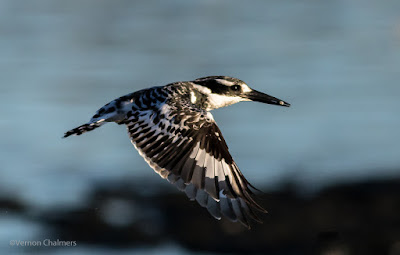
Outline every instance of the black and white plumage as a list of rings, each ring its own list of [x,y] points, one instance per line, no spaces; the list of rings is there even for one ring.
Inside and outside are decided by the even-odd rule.
[[[239,221],[249,228],[249,219],[261,222],[255,211],[266,212],[263,208],[254,201],[252,192],[249,188],[254,188],[242,174],[229,152],[228,147],[210,111],[215,109],[242,101],[255,101],[284,106],[290,106],[287,102],[249,88],[242,80],[225,76],[210,76],[190,81],[173,83],[163,86],[141,90],[124,96],[112,101],[99,109],[89,122],[65,133],[64,137],[81,134],[94,129],[108,122],[113,122],[126,125],[132,143],[146,161],[160,176],[173,184],[186,193],[191,200],[197,200],[200,205],[207,208],[211,215],[218,219],[224,216],[233,221]]]

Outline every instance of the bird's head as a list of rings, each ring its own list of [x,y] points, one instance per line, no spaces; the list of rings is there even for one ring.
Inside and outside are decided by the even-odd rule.
[[[234,104],[241,101],[255,101],[270,104],[289,107],[290,104],[277,98],[250,88],[246,83],[239,79],[226,76],[211,76],[207,77],[199,78],[191,82],[195,90],[204,95],[207,106],[207,111]],[[191,98],[192,103],[196,103],[199,99],[195,93],[192,93]]]

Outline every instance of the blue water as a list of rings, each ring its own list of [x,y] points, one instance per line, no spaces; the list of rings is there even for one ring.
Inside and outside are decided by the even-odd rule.
[[[335,183],[400,175],[400,119],[399,115],[400,105],[400,2],[396,0],[380,1],[253,1],[60,1],[24,1],[2,0],[0,4],[0,104],[1,108],[0,191],[3,197],[13,196],[33,208],[42,208],[82,204],[89,185],[94,182],[125,178],[148,182],[166,189],[173,189],[153,172],[130,144],[124,127],[110,124],[83,136],[61,139],[64,132],[86,122],[98,108],[115,98],[142,88],[211,75],[228,75],[242,79],[251,87],[268,93],[291,103],[293,107],[287,108],[251,103],[242,103],[213,112],[234,157],[245,176],[257,186],[276,188],[290,179],[302,188],[312,189]]]

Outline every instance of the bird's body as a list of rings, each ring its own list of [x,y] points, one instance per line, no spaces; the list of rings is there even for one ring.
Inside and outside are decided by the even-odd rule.
[[[186,193],[191,200],[197,200],[200,205],[207,208],[212,215],[219,220],[223,215],[233,221],[239,220],[244,226],[249,226],[249,219],[260,221],[254,211],[267,212],[256,203],[252,196],[251,185],[245,178],[230,155],[227,145],[209,110],[215,109],[242,101],[261,101],[267,103],[288,106],[290,105],[280,100],[249,88],[244,82],[238,79],[224,76],[210,76],[186,82],[177,82],[162,86],[141,90],[121,97],[100,108],[88,123],[66,132],[64,136],[77,135],[90,131],[108,122],[113,122],[126,125],[132,143],[150,166],[163,178],[167,179],[173,184]]]

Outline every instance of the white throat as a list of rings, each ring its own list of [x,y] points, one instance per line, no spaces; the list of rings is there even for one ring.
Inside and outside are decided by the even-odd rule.
[[[250,101],[246,99],[241,97],[226,96],[212,93],[208,95],[208,97],[209,105],[207,109],[208,111],[211,110],[227,106],[237,103],[241,101]]]

